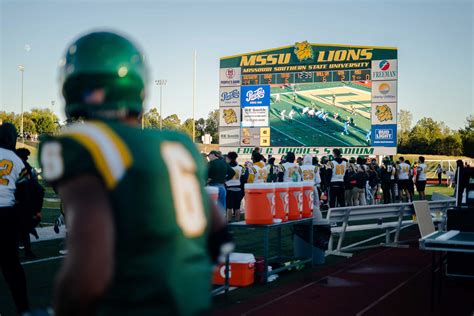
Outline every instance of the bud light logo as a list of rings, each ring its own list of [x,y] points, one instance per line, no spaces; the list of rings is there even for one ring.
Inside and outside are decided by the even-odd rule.
[[[372,145],[375,146],[392,147],[396,147],[397,143],[397,137],[396,133],[397,129],[397,124],[388,124],[386,125],[372,125]]]
[[[229,92],[222,92],[221,95],[221,100],[222,102],[229,101],[235,99],[239,99],[240,97],[240,91],[237,89],[235,89]]]
[[[393,131],[390,129],[376,129],[375,132],[376,130],[375,136],[377,140],[392,140],[393,138]]]
[[[390,67],[390,62],[389,62],[386,60],[381,60],[379,64],[379,68],[383,71],[387,71]]]
[[[241,105],[245,107],[246,106],[266,106],[270,105],[270,85],[264,85],[260,86],[241,86]]]

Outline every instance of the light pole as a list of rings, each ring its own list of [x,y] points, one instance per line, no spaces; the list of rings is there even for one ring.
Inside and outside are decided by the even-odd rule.
[[[165,79],[158,79],[160,80],[155,80],[155,84],[159,86],[160,88],[160,111],[159,109],[160,115],[160,130],[162,130],[162,121],[163,117],[162,106],[162,87],[166,85],[167,84],[167,80]]]
[[[23,102],[24,92],[23,94],[24,88],[24,72],[25,68],[23,65],[19,65],[18,68],[21,73],[21,114],[20,133],[22,139],[23,137],[24,118],[23,115]]]

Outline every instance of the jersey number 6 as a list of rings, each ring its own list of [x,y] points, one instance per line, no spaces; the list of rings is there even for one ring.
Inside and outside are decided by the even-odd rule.
[[[196,165],[194,160],[190,153],[186,150],[184,146],[179,143],[173,142],[164,142],[161,147],[161,153],[168,170],[171,186],[174,205],[176,213],[177,223],[182,230],[185,236],[191,238],[201,236],[206,227],[206,218],[204,213],[201,189],[200,184],[196,177]]]

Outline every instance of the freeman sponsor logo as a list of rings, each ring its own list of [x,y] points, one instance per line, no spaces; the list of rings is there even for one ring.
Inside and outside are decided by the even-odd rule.
[[[221,99],[220,99],[222,102],[227,101],[229,101],[233,99],[239,99],[240,97],[240,93],[239,89],[235,89],[229,92],[222,92],[221,95]]]
[[[374,80],[395,79],[397,78],[397,60],[382,60],[380,61],[372,61],[372,79]]]

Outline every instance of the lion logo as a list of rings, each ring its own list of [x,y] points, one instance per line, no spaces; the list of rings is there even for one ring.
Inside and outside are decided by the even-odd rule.
[[[232,109],[224,109],[223,112],[223,118],[226,124],[238,123],[237,122],[237,116],[234,110]]]
[[[382,104],[384,105],[377,105],[375,114],[379,121],[382,122],[389,121],[393,120],[393,116],[392,112],[390,108],[387,104]]]
[[[299,42],[295,43],[294,50],[294,52],[300,62],[303,61],[314,58],[313,49],[311,45],[311,44],[306,41],[302,41],[304,42]]]

